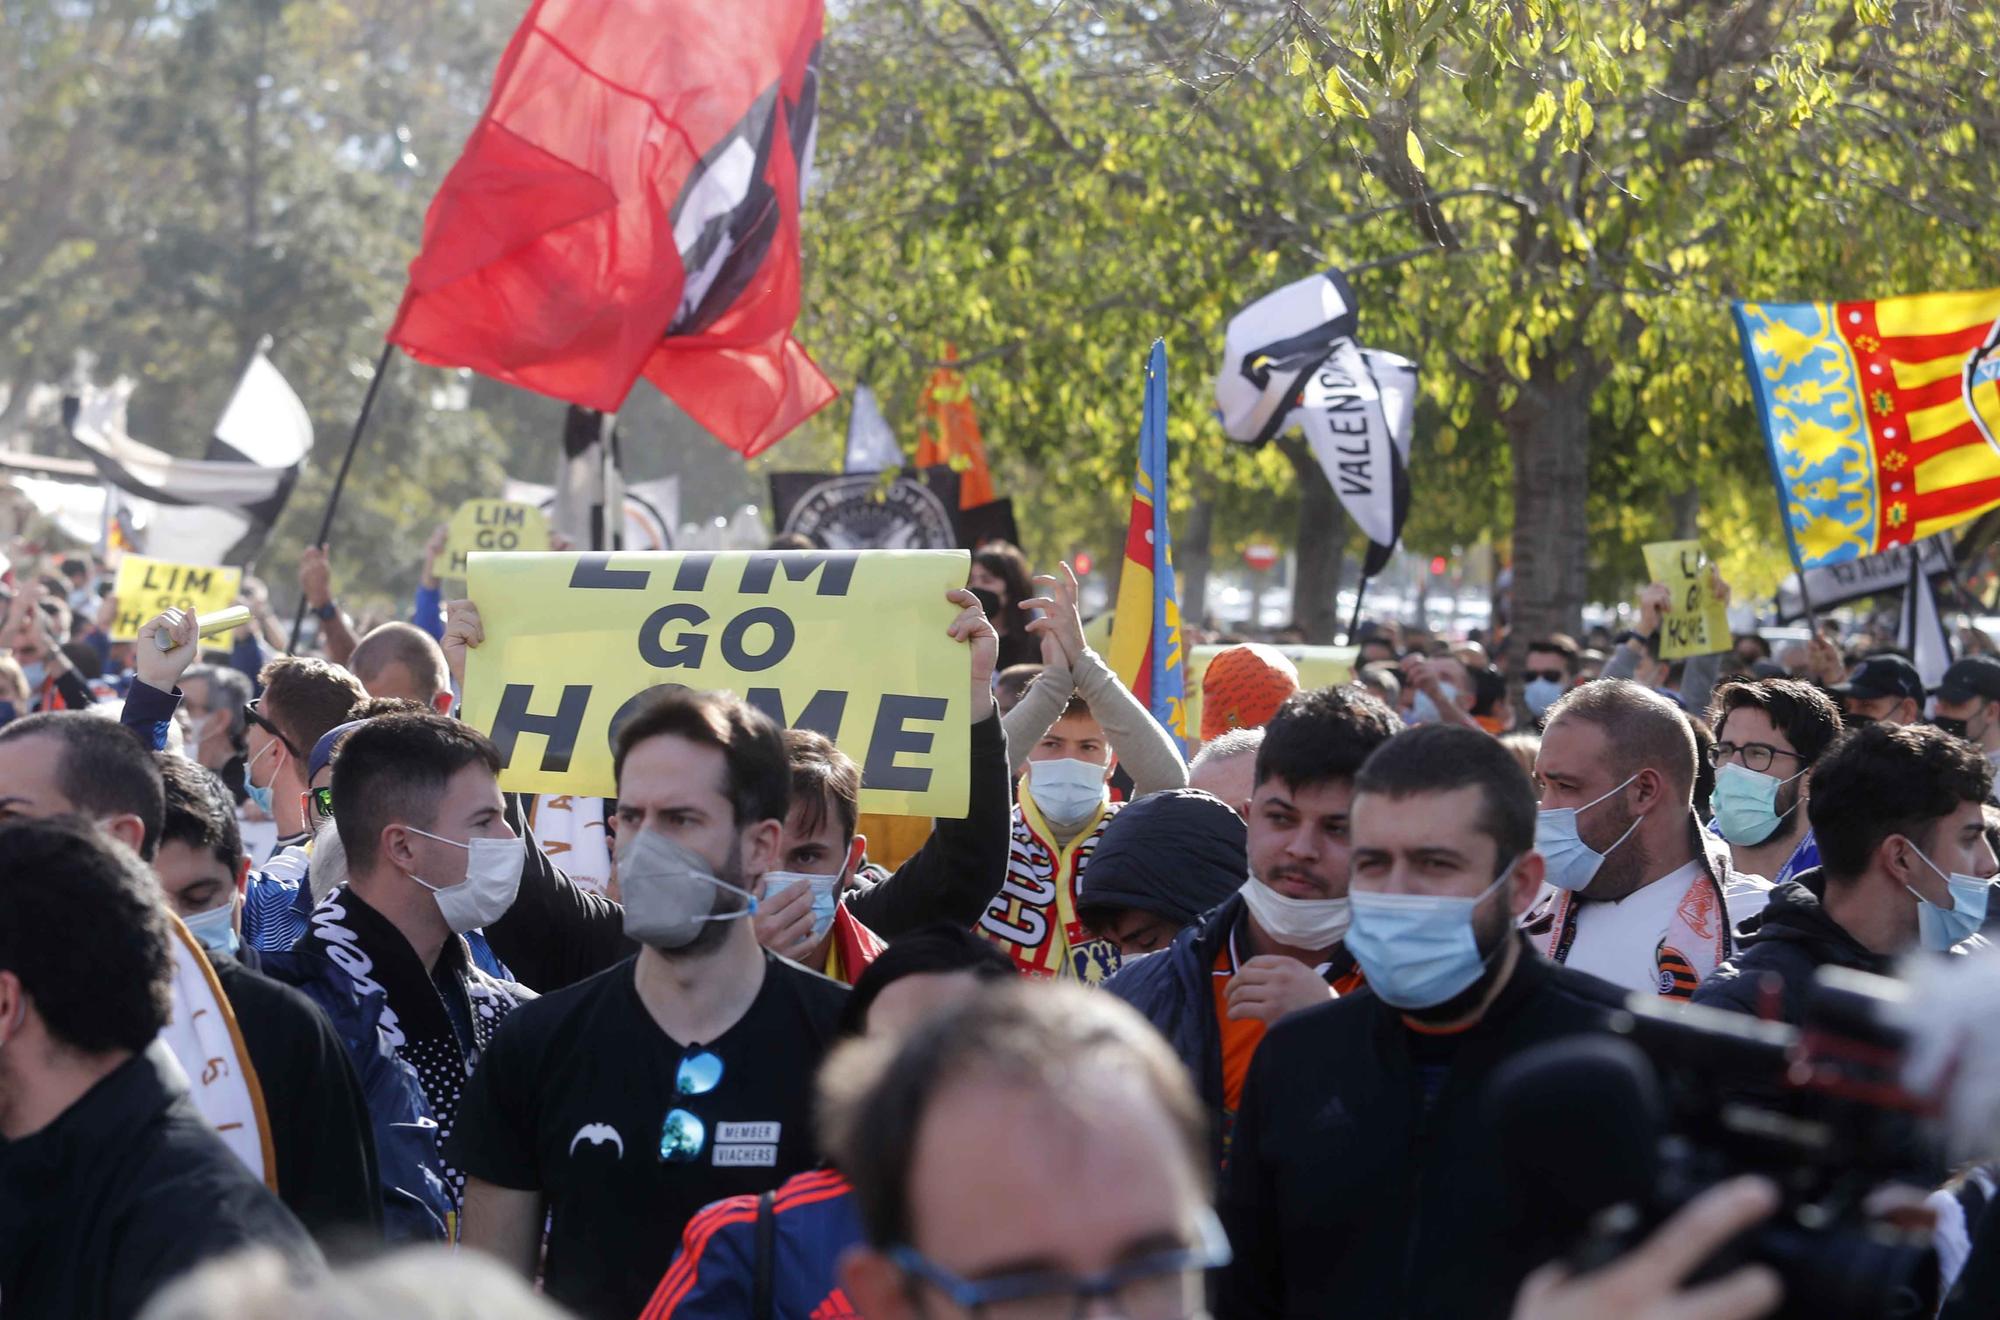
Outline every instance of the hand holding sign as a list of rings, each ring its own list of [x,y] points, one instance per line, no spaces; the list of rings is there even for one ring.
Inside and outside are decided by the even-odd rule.
[[[1727,589],[1696,540],[1651,543],[1643,547],[1649,575],[1669,589],[1670,602],[1661,622],[1659,657],[1670,660],[1728,650],[1731,639],[1727,616]]]

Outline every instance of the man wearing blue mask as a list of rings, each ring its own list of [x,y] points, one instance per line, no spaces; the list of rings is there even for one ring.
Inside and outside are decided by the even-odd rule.
[[[1552,708],[1537,754],[1536,774],[1542,785],[1535,844],[1545,861],[1547,888],[1523,921],[1530,938],[1546,957],[1625,987],[1683,999],[1732,952],[1732,909],[1758,907],[1769,883],[1733,873],[1726,848],[1703,832],[1692,809],[1697,757],[1694,735],[1674,702],[1629,680],[1604,679],[1575,689]]]
[[[1546,1040],[1600,1030],[1621,997],[1611,985],[1539,959],[1514,926],[1544,881],[1544,863],[1534,847],[1536,800],[1528,778],[1505,746],[1477,730],[1431,727],[1404,732],[1375,751],[1354,780],[1347,945],[1366,977],[1367,988],[1273,1025],[1251,1065],[1220,1206],[1237,1257],[1224,1278],[1218,1314],[1234,1317],[1323,1316],[1487,1316],[1505,1313],[1523,1277],[1568,1245],[1530,1220],[1502,1230],[1495,1219],[1508,1185],[1500,1151],[1480,1117],[1486,1080],[1506,1060]]]
[[[1814,977],[1820,967],[1841,966],[1886,975],[1897,957],[1913,949],[1942,952],[1985,943],[1977,933],[1991,904],[1992,880],[2000,866],[1983,830],[1983,804],[1992,784],[1992,768],[1977,748],[1934,727],[1875,724],[1853,733],[1824,755],[1811,772],[1808,807],[1822,865],[1776,888],[1755,932],[1746,938],[1743,950],[1696,993],[1696,1003],[1801,1022]]]
[[[1576,684],[1578,649],[1574,641],[1564,636],[1556,635],[1529,642],[1526,648],[1523,669],[1523,699],[1537,722],[1545,718],[1551,707]]]
[[[1713,831],[1729,844],[1733,868],[1740,874],[1764,877],[1778,885],[1821,863],[1806,808],[1809,771],[1842,731],[1840,711],[1819,687],[1790,678],[1732,679],[1717,688],[1714,739],[1709,755],[1716,770],[1712,795]],[[1740,925],[1750,914],[1746,905],[1732,905],[1732,915]]]

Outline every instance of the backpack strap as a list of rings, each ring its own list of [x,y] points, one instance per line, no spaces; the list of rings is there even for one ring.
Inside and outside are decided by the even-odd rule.
[[[752,1314],[755,1320],[772,1320],[774,1312],[775,1254],[775,1230],[774,1191],[766,1191],[760,1196],[755,1224],[755,1261]]]

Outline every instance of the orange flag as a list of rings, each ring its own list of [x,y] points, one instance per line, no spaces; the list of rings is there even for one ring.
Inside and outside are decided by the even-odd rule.
[[[920,437],[915,458],[917,468],[941,465],[953,467],[960,475],[960,507],[967,509],[992,502],[996,498],[969,389],[960,373],[950,364],[956,361],[955,345],[946,345],[945,356],[947,365],[934,371],[924,393],[922,407],[929,421]]]

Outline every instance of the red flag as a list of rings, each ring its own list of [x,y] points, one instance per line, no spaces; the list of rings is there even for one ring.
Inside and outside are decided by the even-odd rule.
[[[833,399],[836,391],[790,334],[800,306],[799,217],[815,122],[823,0],[537,0],[504,54],[487,111],[430,207],[421,251],[389,339],[423,362],[468,368],[572,403],[615,412],[642,373],[726,445],[750,457]]]

